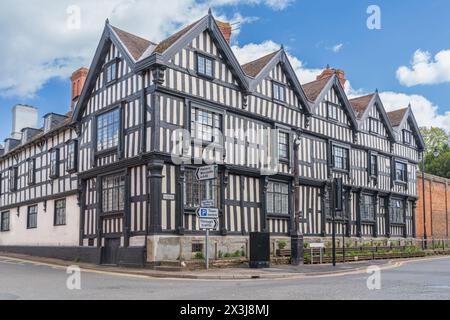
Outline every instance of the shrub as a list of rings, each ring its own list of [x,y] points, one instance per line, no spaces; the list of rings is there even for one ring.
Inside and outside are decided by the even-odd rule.
[[[204,258],[204,254],[201,252],[196,252],[194,256],[194,259],[197,260],[203,260]]]
[[[287,245],[287,241],[283,240],[282,240],[278,242],[278,247],[280,250],[284,250],[285,249]]]

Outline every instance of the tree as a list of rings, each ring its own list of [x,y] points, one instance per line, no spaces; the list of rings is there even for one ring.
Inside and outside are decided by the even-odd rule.
[[[425,172],[431,174],[442,177],[446,178],[450,178],[450,146],[445,144],[436,158],[433,153],[429,153],[425,155]]]
[[[429,128],[421,128],[420,130],[424,140],[425,144],[425,149],[424,153],[425,159],[425,172],[431,174],[447,178],[450,178],[450,137],[448,133],[444,130],[440,128],[433,127]],[[438,156],[436,158],[435,154],[436,150],[438,152]]]
[[[445,145],[449,145],[450,141],[450,137],[448,133],[443,129],[435,127],[427,128],[423,127],[419,129],[423,137],[425,144],[425,153],[427,154],[434,153],[435,150],[442,151]]]

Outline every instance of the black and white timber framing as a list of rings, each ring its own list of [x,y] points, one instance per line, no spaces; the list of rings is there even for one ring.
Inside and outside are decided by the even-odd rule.
[[[170,156],[177,150],[171,137],[176,129],[191,129],[193,109],[217,114],[224,137],[218,149],[205,155],[219,162],[219,177],[215,183],[217,204],[220,209],[220,229],[211,235],[220,237],[247,236],[250,232],[268,231],[275,237],[289,237],[297,228],[294,222],[294,197],[296,193],[300,200],[300,223],[298,227],[305,237],[328,237],[331,232],[331,182],[334,177],[342,177],[345,185],[345,212],[338,218],[337,233],[352,237],[383,238],[410,238],[415,236],[414,219],[417,198],[416,185],[419,155],[425,146],[410,108],[405,109],[401,121],[394,125],[385,111],[377,92],[361,100],[349,100],[336,73],[316,84],[301,85],[283,48],[266,59],[264,65],[250,76],[238,62],[212,15],[208,15],[158,45],[149,42],[139,51],[129,39],[133,36],[114,27],[107,22],[89,72],[87,80],[70,122],[57,132],[0,157],[1,193],[1,212],[36,203],[74,194],[78,197],[79,226],[75,226],[80,247],[103,248],[119,247],[122,258],[146,255],[148,261],[166,260],[164,239],[176,237],[190,239],[202,234],[193,210],[187,204],[185,185],[198,165],[174,164]],[[257,150],[267,142],[254,135],[236,135],[227,129],[258,129],[287,133],[288,157],[280,162],[277,174],[269,176],[262,175]],[[77,173],[67,173],[61,160],[60,178],[47,181],[49,151],[56,146],[63,148],[74,138],[77,142]],[[118,141],[99,149],[99,117],[113,115],[118,117]],[[274,188],[287,191],[286,213],[268,210],[268,195]],[[108,212],[104,212],[107,183],[116,184],[124,195],[124,203],[113,204]],[[27,159],[31,157],[36,159],[36,183],[30,186],[25,183]],[[212,63],[212,76],[198,74],[197,55],[206,56]],[[193,144],[188,155],[192,160],[202,160],[203,146]],[[11,169],[18,167],[18,188],[11,190],[9,180]],[[284,89],[283,99],[273,99],[274,84]],[[345,155],[341,160],[349,163],[336,168],[336,151]],[[110,70],[114,70],[114,77],[105,78]],[[316,88],[314,94],[308,93],[308,86]],[[278,148],[277,144],[269,143],[266,148]],[[59,154],[64,160],[65,150]]]

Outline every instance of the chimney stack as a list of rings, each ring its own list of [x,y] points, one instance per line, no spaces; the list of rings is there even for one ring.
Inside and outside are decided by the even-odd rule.
[[[216,20],[216,22],[225,39],[228,43],[230,43],[232,32],[232,27],[230,23],[228,22],[223,22]]]
[[[12,109],[12,129],[11,138],[17,140],[21,140],[22,136],[21,129],[28,128],[37,128],[38,124],[38,109],[32,106],[27,105],[23,105],[17,104]]]
[[[73,112],[77,101],[81,94],[89,71],[87,68],[80,68],[72,74],[71,78],[72,88],[71,110]]]
[[[317,80],[320,80],[324,79],[329,78],[335,74],[339,80],[342,86],[343,87],[344,87],[346,82],[345,73],[342,69],[333,69],[328,65],[326,69],[318,76],[317,75]]]

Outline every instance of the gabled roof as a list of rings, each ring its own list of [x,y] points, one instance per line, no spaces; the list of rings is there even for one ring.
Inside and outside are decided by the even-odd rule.
[[[352,126],[353,130],[358,130],[358,122],[355,116],[355,114],[346,94],[341,82],[336,74],[333,74],[332,76],[317,80],[307,84],[303,85],[304,90],[309,93],[310,97],[309,99],[313,104],[313,110],[317,108],[321,103],[325,97],[328,92],[334,87],[342,101],[344,108]]]
[[[421,134],[419,127],[412,111],[411,106],[407,106],[409,107],[393,111],[388,113],[388,116],[394,129],[398,131],[407,120],[411,128],[420,152],[425,149],[425,143]]]
[[[186,27],[159,43],[152,54],[139,60],[136,65],[135,71],[145,70],[155,64],[164,65],[180,50],[186,46],[198,35],[206,30],[208,30],[217,46],[219,51],[227,60],[233,75],[244,90],[248,90],[248,79],[231,49],[230,45],[224,37],[221,30],[210,11],[207,15],[196,22]]]
[[[374,93],[368,95],[352,99],[349,100],[355,112],[356,117],[360,120],[362,119],[365,113],[369,108],[369,106],[375,95]]]
[[[278,52],[278,51],[271,53],[256,60],[247,63],[243,65],[242,66],[243,71],[249,76],[253,78],[255,78],[270,61],[275,57]]]
[[[136,62],[140,58],[150,45],[155,45],[154,43],[148,40],[132,34],[111,25],[111,28],[128,51]]]
[[[201,20],[197,20],[197,21],[187,26],[181,30],[162,41],[157,45],[154,51],[154,52],[162,54],[163,53],[174,44],[178,40],[189,31],[194,28],[197,23]]]
[[[325,78],[314,81],[303,85],[303,88],[306,94],[308,99],[312,102],[315,102],[317,98],[322,92],[326,85],[327,85],[331,78],[331,76],[326,78]]]
[[[399,127],[405,118],[406,115],[408,111],[408,108],[402,108],[404,109],[399,109],[388,113],[388,116],[393,127]]]
[[[301,103],[305,113],[310,114],[311,112],[311,108],[310,104],[294,70],[283,47],[281,49],[244,65],[241,67],[244,71],[249,79],[249,87],[251,91],[256,89],[257,85],[265,78],[276,65],[280,64],[286,76],[294,91],[297,95]]]
[[[378,92],[377,92],[349,100],[351,104],[357,118],[360,123],[363,123],[369,115],[371,108],[376,107],[381,116],[382,121],[384,124],[391,141],[395,141],[395,136],[394,131],[387,113],[386,112]]]

